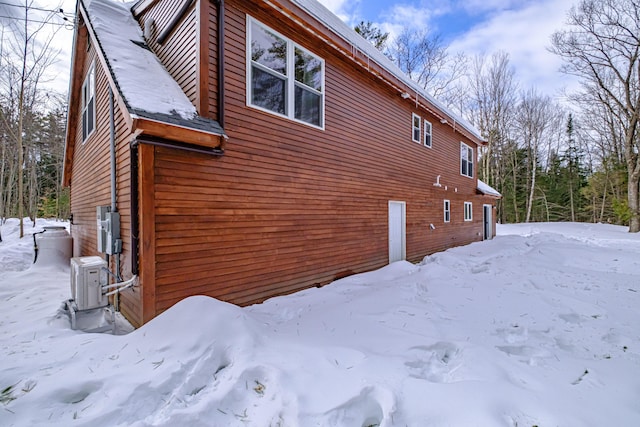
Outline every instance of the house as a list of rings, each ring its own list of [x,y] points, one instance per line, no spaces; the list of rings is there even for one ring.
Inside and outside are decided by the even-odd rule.
[[[327,283],[350,274],[371,270],[398,260],[418,261],[430,253],[492,237],[495,232],[495,201],[499,194],[477,180],[477,150],[484,142],[478,131],[427,95],[372,46],[314,0],[142,0],[131,7],[112,0],[79,0],[73,51],[63,184],[70,186],[74,256],[105,255],[114,274],[123,280],[138,276],[138,285],[119,294],[116,305],[134,325],[140,326],[188,295],[203,294],[241,305]]]

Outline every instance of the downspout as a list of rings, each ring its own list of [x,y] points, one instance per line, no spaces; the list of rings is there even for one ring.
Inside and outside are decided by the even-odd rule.
[[[114,97],[112,89],[110,87],[109,92],[109,103],[110,125],[110,140],[111,170],[111,212],[117,212],[116,178],[116,159],[115,136]]]
[[[130,172],[131,216],[131,229],[130,233],[131,237],[131,244],[132,248],[131,253],[131,271],[133,275],[139,275],[139,269],[138,261],[139,251],[139,219],[138,215],[139,211],[138,164],[138,144],[130,143]]]
[[[110,129],[110,173],[111,195],[111,212],[117,212],[116,168],[115,124],[115,119],[114,96],[111,86],[109,89],[109,107]],[[120,254],[114,254],[116,263],[115,274],[117,281],[121,282],[120,271]],[[116,311],[119,311],[119,293],[114,298],[114,304]],[[110,269],[109,256],[107,253],[106,258],[108,266]]]
[[[224,56],[224,49],[225,45],[224,40],[225,35],[224,28],[224,17],[225,9],[224,0],[217,0],[217,9],[218,51],[217,65],[218,79],[218,91],[217,95],[218,111],[218,122],[224,130],[225,114],[225,108],[224,100],[225,96],[224,89],[224,71],[225,67]]]

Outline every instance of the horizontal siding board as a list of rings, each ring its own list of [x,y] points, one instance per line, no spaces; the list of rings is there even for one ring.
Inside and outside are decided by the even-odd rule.
[[[226,120],[225,130],[229,137],[224,158],[219,159],[165,148],[155,148],[155,234],[157,310],[162,311],[185,296],[200,293],[240,304],[254,303],[278,294],[326,283],[350,272],[360,272],[383,266],[388,260],[388,200],[406,201],[407,259],[415,262],[431,252],[480,239],[482,204],[476,196],[475,181],[459,175],[459,141],[474,145],[428,112],[420,111],[345,59],[297,29],[264,12],[264,5],[230,0],[226,5]],[[246,12],[326,59],[325,130],[320,130],[246,106],[245,22]],[[411,142],[411,114],[416,112],[433,125],[433,149]],[[474,222],[463,222],[463,201],[474,202]],[[215,111],[215,72],[210,68],[210,111]],[[451,200],[451,223],[443,223],[443,199]],[[215,43],[210,43],[209,56],[213,62],[217,58]],[[443,188],[433,187],[438,175]],[[216,20],[210,17],[210,36]]]

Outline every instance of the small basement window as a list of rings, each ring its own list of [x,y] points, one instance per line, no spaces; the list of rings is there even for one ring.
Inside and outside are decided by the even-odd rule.
[[[472,221],[472,203],[470,202],[464,202],[464,221]]]
[[[450,221],[450,200],[444,200],[444,221],[445,223],[449,223]]]
[[[95,65],[92,63],[82,86],[82,141],[85,142],[95,129]]]

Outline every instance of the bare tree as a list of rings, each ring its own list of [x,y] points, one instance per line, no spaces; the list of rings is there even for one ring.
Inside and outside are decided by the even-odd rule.
[[[471,122],[479,129],[488,144],[480,149],[480,177],[495,188],[504,193],[505,176],[510,169],[513,176],[512,183],[514,187],[512,193],[516,221],[520,220],[515,199],[516,193],[518,162],[515,144],[511,135],[517,99],[517,86],[514,69],[510,66],[508,53],[503,52],[497,52],[488,59],[484,54],[473,58],[468,79],[469,89],[469,97],[467,115]],[[505,219],[504,200],[499,203],[498,212],[498,217],[503,223]]]
[[[17,159],[17,211],[20,222],[20,238],[24,235],[24,178],[25,156],[25,119],[28,112],[33,112],[40,95],[38,88],[46,69],[55,62],[58,52],[50,47],[55,34],[61,27],[55,27],[45,36],[45,30],[53,17],[58,12],[52,11],[43,17],[41,8],[35,8],[32,2],[27,2],[21,9],[22,16],[19,21],[13,20],[13,25],[3,28],[2,68],[0,68],[1,96],[3,104],[12,107],[3,109],[2,117],[5,130],[10,140],[14,142]],[[30,174],[31,182],[36,178],[35,171]],[[34,11],[38,11],[37,18],[33,19]],[[11,196],[4,202],[11,203]],[[10,30],[6,35],[4,29]]]
[[[527,153],[527,171],[528,195],[526,207],[526,215],[525,222],[530,222],[536,189],[536,180],[539,167],[539,161],[545,141],[556,138],[558,129],[562,128],[563,113],[561,109],[553,103],[550,97],[539,94],[536,90],[530,89],[522,94],[517,110],[516,120],[516,132]]]
[[[459,93],[457,84],[466,72],[467,58],[462,52],[451,56],[448,51],[448,46],[439,34],[432,35],[426,30],[415,30],[406,27],[391,43],[387,54],[405,74],[433,96],[448,106],[456,102]]]
[[[640,232],[640,138],[638,131],[640,115],[640,4],[637,0],[583,0],[576,6],[572,7],[568,16],[569,29],[556,32],[552,38],[552,51],[565,59],[564,72],[582,77],[584,84],[584,91],[591,93],[593,99],[603,106],[609,115],[616,118],[621,125],[623,132],[623,151],[628,177],[628,204],[631,214],[629,225],[629,232]]]

